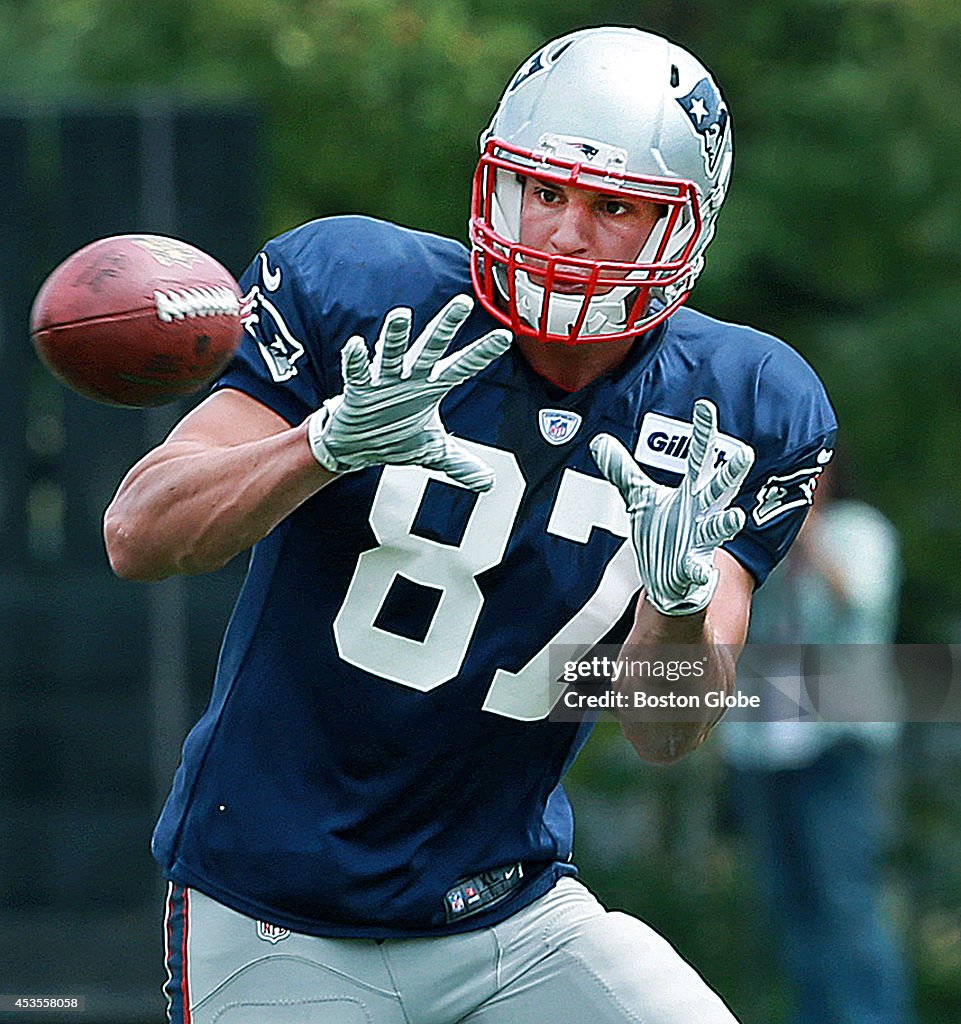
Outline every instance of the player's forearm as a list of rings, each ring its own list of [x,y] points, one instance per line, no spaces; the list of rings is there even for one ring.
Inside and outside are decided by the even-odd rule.
[[[698,747],[706,738],[722,713],[717,707],[707,706],[706,695],[711,692],[731,693],[734,688],[737,651],[732,646],[719,643],[712,622],[710,607],[693,615],[672,617],[660,614],[647,601],[642,601],[624,648],[624,657],[636,657],[638,651],[656,652],[666,647],[676,654],[675,644],[691,648],[690,657],[685,659],[703,665],[703,674],[684,677],[664,685],[665,689],[698,699],[686,702],[685,721],[676,722],[645,720],[635,708],[633,692],[639,685],[626,673],[619,689],[629,697],[625,705],[631,709],[621,719],[622,731],[643,760],[662,765],[671,764]],[[650,693],[652,680],[643,681],[644,688]]]
[[[122,578],[155,581],[174,574],[195,574],[215,570],[268,534],[282,520],[334,477],[318,465],[309,450],[303,425],[264,438],[232,446],[213,447],[189,441],[170,442],[148,454],[129,471],[104,516],[104,539],[112,569]]]

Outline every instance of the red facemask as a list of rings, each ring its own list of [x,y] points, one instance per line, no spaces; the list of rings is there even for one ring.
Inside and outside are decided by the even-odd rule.
[[[703,229],[695,184],[684,180],[642,176],[532,152],[490,139],[486,143],[474,176],[470,228],[472,246],[471,271],[475,290],[485,310],[516,333],[547,343],[572,344],[605,342],[634,337],[661,323],[685,301],[696,273],[691,258]],[[653,202],[665,210],[635,262],[596,260],[547,253],[521,245],[518,240],[523,177],[567,188],[580,188],[627,200]]]

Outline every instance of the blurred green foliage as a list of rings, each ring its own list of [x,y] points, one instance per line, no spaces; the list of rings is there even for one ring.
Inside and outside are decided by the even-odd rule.
[[[177,96],[243,100],[261,110],[265,125],[263,238],[315,216],[357,211],[464,238],[476,142],[510,73],[543,40],[592,23],[633,24],[664,33],[697,52],[717,74],[733,112],[737,154],[732,189],[693,304],[707,312],[777,333],[799,348],[821,373],[836,404],[860,494],[887,511],[903,535],[906,571],[901,637],[906,643],[961,640],[961,483],[956,452],[961,430],[961,71],[961,7],[943,0],[774,0],[770,3],[568,0],[253,0],[3,0],[0,4],[0,90],[12,105]],[[668,773],[641,768],[609,730],[602,731],[574,775],[575,793],[590,794],[581,813],[582,860],[604,896],[647,915],[758,1021],[776,1024],[780,997],[767,951],[744,924],[746,873],[732,836],[717,833],[717,767],[707,751]],[[906,914],[930,1022],[959,1018],[961,938],[957,924],[959,841],[952,789],[944,778],[914,794],[902,859],[927,860],[913,877],[915,908]],[[957,738],[945,743],[941,757],[957,760]],[[954,880],[939,907],[936,891],[945,878]]]

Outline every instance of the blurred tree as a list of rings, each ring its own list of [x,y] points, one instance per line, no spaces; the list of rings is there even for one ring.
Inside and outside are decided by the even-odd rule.
[[[939,2],[894,3],[835,0],[784,5],[775,16],[755,6],[739,9],[726,33],[715,36],[708,51],[723,69],[738,138],[735,182],[700,299],[733,317],[761,323],[800,347],[821,372],[837,405],[844,438],[853,450],[862,494],[884,508],[902,530],[908,572],[901,633],[905,641],[957,640],[961,602],[961,482],[951,469],[956,460],[952,438],[959,436],[961,357],[957,325],[961,319],[961,183],[956,110],[961,102],[961,80],[955,60],[961,27],[961,12]]]

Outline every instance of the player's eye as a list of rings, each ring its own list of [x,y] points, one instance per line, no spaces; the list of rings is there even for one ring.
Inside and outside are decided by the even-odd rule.
[[[540,201],[546,205],[553,205],[560,201],[561,195],[558,191],[548,186],[539,184],[532,187],[535,195]]]
[[[604,213],[613,216],[619,216],[629,212],[633,208],[628,204],[616,199],[603,199],[601,205]]]

